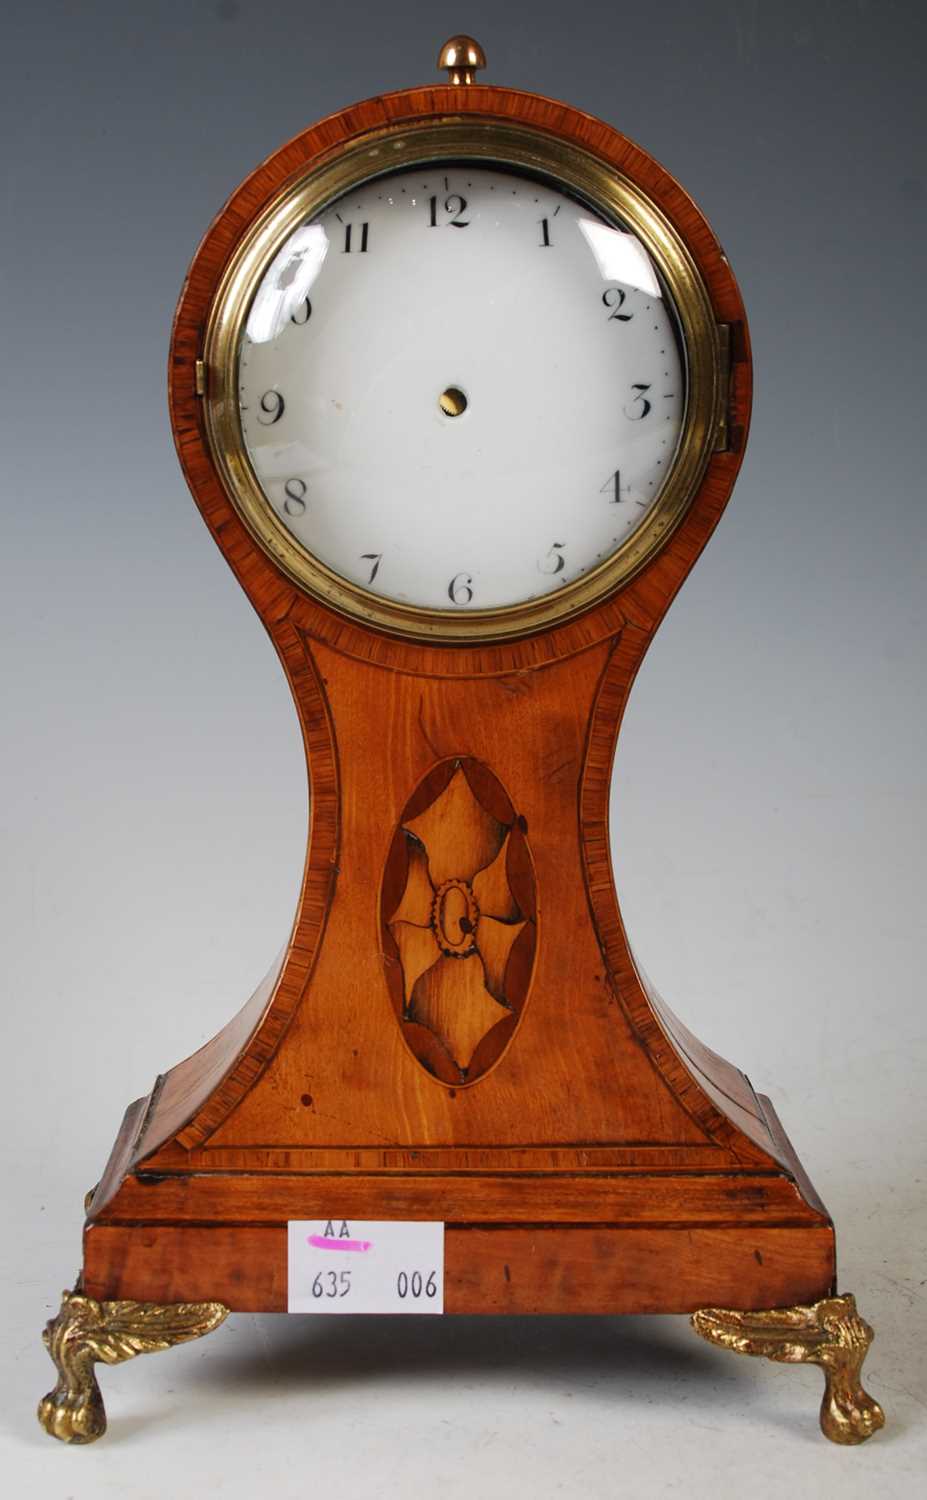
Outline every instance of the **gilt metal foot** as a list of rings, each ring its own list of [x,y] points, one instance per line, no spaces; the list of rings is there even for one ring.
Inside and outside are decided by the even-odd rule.
[[[39,1402],[38,1419],[49,1434],[65,1442],[83,1444],[93,1442],[104,1434],[107,1424],[102,1395],[93,1370],[96,1362],[114,1365],[146,1352],[155,1352],[201,1336],[215,1329],[230,1311],[219,1302],[184,1303],[164,1305],[126,1300],[99,1302],[80,1293],[64,1291],[59,1315],[47,1323],[42,1338],[59,1373],[55,1388]]]
[[[878,1403],[865,1391],[861,1383],[861,1367],[874,1335],[871,1326],[858,1315],[854,1297],[849,1294],[820,1301],[812,1305],[765,1311],[744,1312],[715,1308],[697,1310],[690,1319],[696,1332],[709,1341],[733,1352],[766,1357],[776,1362],[815,1363],[824,1371],[825,1386],[820,1415],[821,1430],[834,1443],[849,1445],[862,1443],[885,1424],[884,1414]]]

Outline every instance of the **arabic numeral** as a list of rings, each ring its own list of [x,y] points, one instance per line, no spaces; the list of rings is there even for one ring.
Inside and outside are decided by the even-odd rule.
[[[652,402],[646,398],[646,394],[651,388],[650,383],[632,383],[631,390],[636,393],[623,409],[625,416],[630,420],[638,421],[646,417],[652,409]]]
[[[367,582],[372,585],[377,575],[382,558],[382,554],[361,554],[361,560],[369,562],[371,565],[370,573]]]
[[[621,487],[620,470],[616,470],[608,479],[600,489],[599,493],[611,492],[611,499],[610,503],[620,503],[621,498],[620,485]]]
[[[279,421],[285,411],[285,401],[283,396],[275,390],[271,390],[264,393],[259,403],[260,409],[265,415],[259,415],[258,420],[262,425],[269,426]]]
[[[366,253],[368,249],[368,236],[369,226],[368,222],[363,222],[360,226],[360,238],[358,248],[360,253]],[[349,223],[344,226],[344,238],[343,253],[352,254],[353,225]]]
[[[544,248],[548,247],[552,247],[552,243],[550,235],[549,219],[545,217],[540,221],[541,231],[540,247]]]
[[[622,312],[622,309],[626,300],[626,292],[618,286],[606,288],[602,295],[602,301],[606,308],[610,310],[608,321],[615,320],[622,322],[629,322],[634,314]]]
[[[308,507],[305,498],[308,488],[307,484],[301,478],[295,477],[286,481],[284,488],[285,496],[283,506],[285,513],[292,517],[298,517],[303,515]]]
[[[450,194],[444,199],[443,211],[450,216],[446,222],[450,227],[468,227],[470,221],[461,217],[467,210],[467,200],[459,194]],[[429,221],[429,227],[438,227],[438,211],[439,201],[437,195],[432,195],[429,199],[430,216]]]
[[[538,568],[541,573],[554,575],[562,571],[565,566],[565,560],[561,552],[566,544],[554,542],[545,557],[538,562]]]
[[[473,600],[473,576],[463,572],[456,575],[449,584],[447,592],[452,603],[458,605],[467,605]]]
[[[300,302],[295,311],[291,314],[290,321],[297,326],[303,326],[307,324],[312,314],[312,305],[308,295]]]

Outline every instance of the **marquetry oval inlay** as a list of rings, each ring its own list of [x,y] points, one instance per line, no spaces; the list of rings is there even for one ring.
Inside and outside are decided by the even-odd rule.
[[[475,1083],[497,1061],[515,1034],[530,987],[537,939],[536,881],[524,817],[519,817],[501,782],[485,764],[468,756],[441,761],[424,779],[408,801],[393,838],[384,875],[381,903],[381,927],[386,974],[393,1004],[405,1041],[423,1068],[443,1082],[454,1085]]]

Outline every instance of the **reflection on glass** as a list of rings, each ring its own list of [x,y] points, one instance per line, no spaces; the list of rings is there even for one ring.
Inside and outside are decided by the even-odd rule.
[[[301,310],[322,267],[329,245],[328,237],[322,224],[310,224],[300,228],[290,237],[271,265],[259,288],[248,317],[247,336],[255,343],[264,343],[276,338],[290,318],[301,320]]]
[[[593,253],[602,276],[606,281],[617,282],[655,297],[662,297],[662,292],[646,250],[633,234],[587,219],[579,219],[578,225]]]

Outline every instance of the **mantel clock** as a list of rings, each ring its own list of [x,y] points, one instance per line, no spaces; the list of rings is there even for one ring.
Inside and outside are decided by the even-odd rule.
[[[170,410],[181,464],[206,523],[273,640],[292,690],[306,746],[311,809],[305,874],[289,941],[258,991],[221,1033],[129,1107],[104,1174],[88,1198],[81,1277],[45,1333],[60,1375],[39,1416],[55,1437],[88,1443],[106,1427],[93,1367],[204,1334],[232,1311],[408,1309],[454,1313],[689,1313],[699,1334],[730,1349],[824,1368],[823,1431],[838,1443],[862,1442],[884,1419],[859,1382],[871,1330],[835,1283],[834,1229],[765,1096],[688,1032],[646,981],[624,934],[609,861],[608,806],[613,750],[632,681],[658,625],[721,515],[742,459],[750,409],[751,367],[745,311],[728,261],[697,206],[650,156],[606,124],[560,102],[476,81],[482,50],[462,36],[441,51],[449,81],[368,99],[303,131],[248,176],[206,232],[180,296],[170,356]]]

